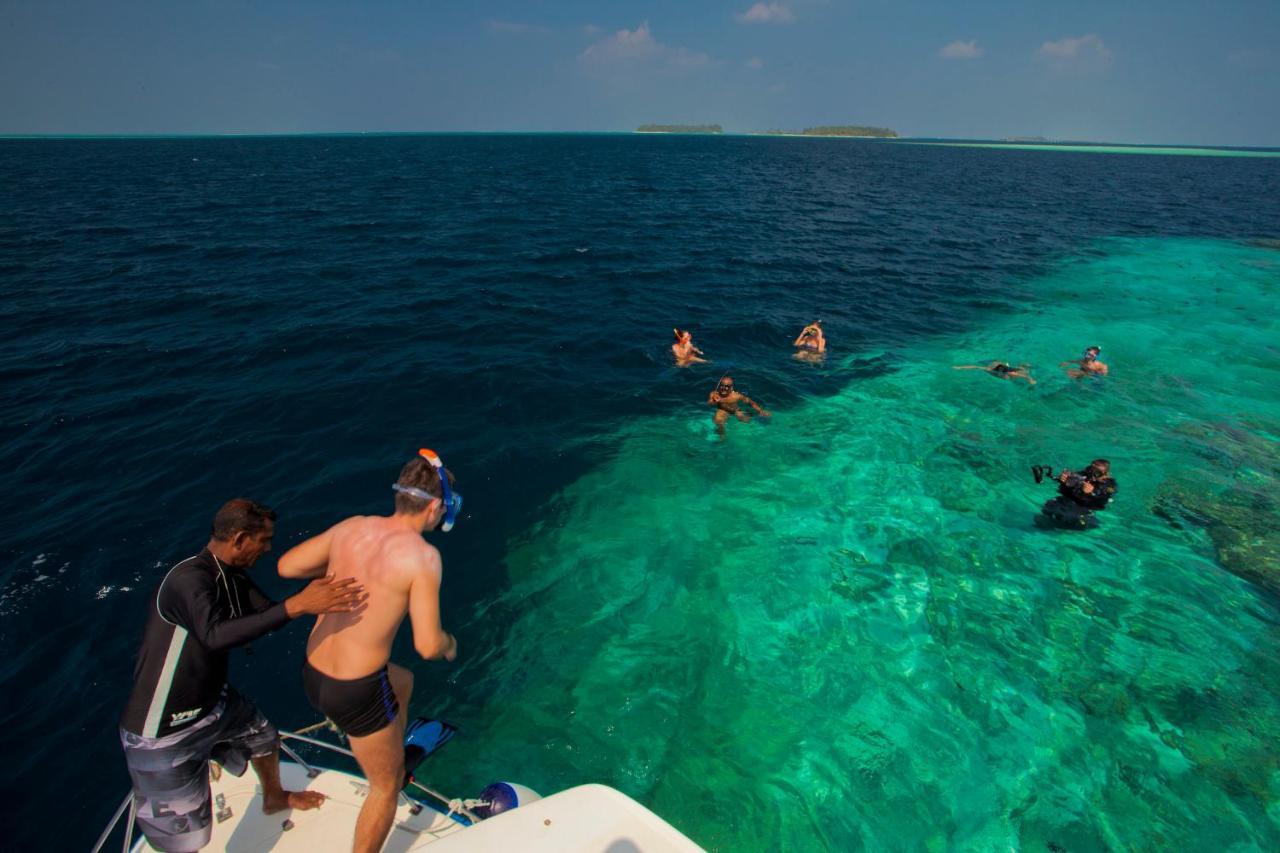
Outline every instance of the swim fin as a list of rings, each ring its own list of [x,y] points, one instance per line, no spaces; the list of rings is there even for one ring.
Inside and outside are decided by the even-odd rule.
[[[410,722],[406,728],[405,743],[405,760],[406,776],[411,776],[422,761],[452,739],[457,730],[456,727],[446,722],[419,717]]]

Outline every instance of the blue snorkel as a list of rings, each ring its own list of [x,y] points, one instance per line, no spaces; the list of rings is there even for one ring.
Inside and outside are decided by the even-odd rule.
[[[423,490],[395,483],[392,487],[394,491],[429,501],[438,499],[442,502],[445,514],[439,528],[443,532],[449,532],[454,526],[463,504],[463,497],[451,489],[446,471],[439,455],[427,448],[419,449],[419,455],[434,467],[440,480],[441,492],[439,498]]]

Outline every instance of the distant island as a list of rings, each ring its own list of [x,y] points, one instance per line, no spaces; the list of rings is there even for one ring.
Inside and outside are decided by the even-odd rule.
[[[1047,138],[1042,136],[1016,136],[1012,137],[1007,137],[1002,141],[1010,143],[1046,143],[1050,141]]]
[[[763,132],[764,135],[809,136],[841,137],[898,138],[899,134],[895,131],[887,128],[866,126],[818,126],[804,129],[803,131],[771,130]]]
[[[719,124],[703,125],[676,125],[654,124],[644,124],[637,128],[637,133],[667,133],[690,134],[720,134],[724,132]]]

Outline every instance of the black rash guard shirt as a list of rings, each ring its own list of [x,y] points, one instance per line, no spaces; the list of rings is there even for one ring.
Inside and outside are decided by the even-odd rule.
[[[1090,494],[1083,491],[1083,483],[1086,481],[1082,479],[1070,485],[1060,482],[1058,488],[1060,494],[1082,507],[1095,510],[1106,508],[1112,498],[1118,490],[1118,486],[1114,478],[1108,477],[1087,480],[1093,485],[1093,490]]]
[[[121,721],[122,729],[153,739],[177,732],[206,715],[217,704],[227,680],[229,652],[285,625],[290,620],[283,603],[272,602],[241,570],[219,562],[207,548],[171,568],[150,600],[145,629],[135,668],[133,689]]]

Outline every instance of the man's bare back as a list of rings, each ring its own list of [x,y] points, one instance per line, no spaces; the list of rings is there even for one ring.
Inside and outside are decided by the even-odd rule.
[[[323,576],[362,579],[367,597],[364,607],[339,619],[319,618],[310,636],[302,677],[309,702],[347,735],[353,753],[370,785],[357,820],[353,849],[359,853],[380,851],[390,830],[405,772],[404,745],[407,711],[413,688],[413,672],[389,661],[391,647],[406,613],[410,614],[415,649],[423,658],[455,660],[458,642],[440,626],[439,599],[442,570],[439,552],[421,538],[424,530],[450,530],[462,500],[448,485],[452,477],[434,452],[425,449],[405,465],[396,484],[396,512],[389,517],[358,516],[347,519],[290,549],[277,563],[282,577],[305,578]]]
[[[351,577],[364,584],[369,594],[367,606],[359,613],[332,614],[318,618],[309,639],[306,655],[313,667],[335,678],[355,679],[376,671],[388,662],[395,634],[409,609],[410,593],[415,580],[439,588],[440,558],[436,549],[424,541],[421,535],[395,522],[394,517],[356,516],[332,528],[328,574],[336,579]]]

